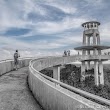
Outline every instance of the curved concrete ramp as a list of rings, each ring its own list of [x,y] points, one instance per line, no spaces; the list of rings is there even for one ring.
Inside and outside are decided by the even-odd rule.
[[[0,79],[0,110],[42,110],[42,109],[39,104],[37,104],[36,100],[35,100],[30,91],[28,88],[27,81],[27,76],[28,68],[26,67],[24,68],[22,68],[17,71],[13,71],[1,76]]]
[[[104,106],[95,102],[89,100],[90,98],[102,103],[109,105],[110,105],[110,101],[106,99],[100,97],[74,87],[68,85],[56,80],[45,75],[39,72],[41,71],[41,70],[49,67],[58,66],[64,64],[66,64],[70,62],[75,62],[73,61],[77,60],[76,56],[71,56],[67,57],[52,57],[35,59],[31,60],[30,64],[29,65],[29,73],[28,80],[29,86],[35,97],[43,107],[46,110],[110,110],[107,106]],[[88,97],[88,98],[89,99],[83,97],[83,96]]]

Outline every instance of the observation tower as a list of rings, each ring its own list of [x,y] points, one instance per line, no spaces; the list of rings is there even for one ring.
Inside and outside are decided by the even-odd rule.
[[[95,21],[89,21],[91,22],[86,22],[82,24],[82,27],[84,27],[83,36],[83,41],[82,46],[74,48],[76,49],[74,50],[78,50],[82,51],[82,56],[81,73],[82,77],[81,80],[84,80],[85,78],[85,71],[86,69],[89,70],[91,65],[91,61],[94,62],[94,71],[95,85],[99,86],[97,85],[101,84],[104,85],[104,78],[103,67],[103,63],[101,62],[108,60],[107,58],[101,58],[102,55],[101,50],[107,49],[110,48],[110,46],[105,46],[100,44],[100,34],[98,28],[100,24],[99,22]]]

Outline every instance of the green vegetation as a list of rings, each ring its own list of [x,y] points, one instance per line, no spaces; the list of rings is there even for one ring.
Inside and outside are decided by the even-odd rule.
[[[53,78],[53,70],[48,69],[44,69],[40,71],[42,73],[48,76]]]
[[[88,70],[86,70],[86,76],[85,81],[81,82],[80,80],[81,76],[81,68],[79,67],[75,67],[77,66],[69,64],[64,66],[66,67],[64,68],[62,68],[60,73],[61,73],[60,77],[62,83],[63,82],[70,85],[83,90],[91,93],[105,98],[110,100],[110,69],[108,65],[105,65],[104,68],[104,73],[105,85],[103,86],[104,85],[95,86],[94,81],[94,69]],[[53,77],[53,71],[48,69],[44,69],[46,70],[42,70],[41,72],[48,76]]]

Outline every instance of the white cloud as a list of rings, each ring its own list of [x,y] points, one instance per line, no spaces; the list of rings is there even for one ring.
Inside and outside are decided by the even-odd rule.
[[[0,16],[1,22],[0,23],[0,27],[2,27],[4,31],[6,28],[6,30],[10,28],[11,27],[24,27],[24,26],[26,22],[22,20],[19,18],[20,12],[16,10],[18,9],[16,8],[14,8],[14,9],[10,7],[11,6],[4,1],[4,2],[2,1],[4,0],[0,1],[0,5],[1,9],[0,7],[1,12],[0,10]],[[16,1],[15,4],[16,6]]]
[[[82,17],[79,18],[67,17],[62,20],[63,21],[57,22],[51,22],[43,21],[45,22],[40,22],[36,25],[37,29],[36,29],[38,33],[50,34],[59,33],[65,31],[69,29],[73,29],[71,28],[75,29],[80,27],[83,22],[87,21],[87,19],[85,18],[80,18]]]
[[[10,1],[9,4],[2,0],[3,1],[0,1],[1,6],[0,11],[1,9],[0,19],[1,17],[0,28],[0,32],[5,33],[8,29],[12,27],[23,28],[31,28],[32,30],[33,31],[28,34],[22,36],[28,36],[35,35],[39,33],[44,34],[50,34],[62,32],[68,29],[72,28],[76,28],[80,27],[81,23],[87,21],[87,19],[85,18],[79,18],[69,17],[69,16],[64,18],[64,19],[58,22],[46,21],[38,22],[35,23],[30,20],[27,19],[28,14],[31,12],[38,13],[42,15],[48,15],[48,14],[38,3],[33,0],[25,0],[15,1],[17,2]],[[71,13],[71,9],[74,14],[77,9],[71,6],[71,3],[69,3],[69,6],[65,4],[66,5],[59,4],[56,2],[51,1],[49,4],[50,5],[52,5],[58,8],[59,8],[65,12],[70,13]],[[45,2],[44,4],[46,4]],[[11,3],[11,7],[10,5]]]
[[[81,22],[79,21],[82,19],[78,19],[80,20],[78,21],[77,18],[73,20],[72,19],[73,18],[64,18],[62,21],[56,22],[45,21],[40,23],[36,23],[36,24],[30,20],[26,19],[28,18],[28,14],[32,12],[33,13],[40,14],[46,16],[44,15],[48,15],[48,14],[45,9],[38,4],[38,3],[33,0],[25,0],[15,1],[17,2],[10,1],[9,3],[5,1],[1,0],[0,3],[0,11],[1,9],[0,14],[1,12],[0,17],[1,20],[0,25],[0,31],[1,33],[5,33],[8,29],[13,27],[22,28],[30,28],[34,30],[28,35],[31,35],[35,33],[36,35],[36,32],[41,33],[45,32],[44,33],[44,34],[47,33],[53,33],[62,31],[66,29],[67,29],[67,27],[71,28],[73,23],[75,23],[74,26],[76,26],[77,25],[75,21],[74,20],[76,20],[77,22]],[[70,13],[69,11],[71,11],[68,7],[69,6],[64,5],[64,6],[61,4],[51,2],[50,5],[52,5],[56,7],[61,9],[61,10],[65,12]],[[74,8],[72,8],[72,10],[74,12],[77,10]],[[62,29],[61,27],[62,25]]]
[[[44,16],[48,14],[47,13],[45,9],[38,4],[37,3],[36,1],[32,0],[24,0],[25,4],[24,2],[23,10],[26,11],[24,13],[24,17],[26,20],[28,16],[27,15],[32,12],[39,14]]]
[[[61,53],[57,52],[49,52],[48,48],[49,49],[54,49],[59,48],[63,46],[64,46],[64,45],[57,42],[49,42],[45,40],[44,41],[40,40],[42,41],[38,41],[28,42],[30,43],[25,42],[12,38],[9,39],[3,36],[1,37],[0,38],[0,42],[2,45],[1,49],[3,50],[0,52],[1,55],[1,53],[4,54],[4,55],[0,57],[0,59],[6,57],[8,58],[12,58],[14,52],[17,48],[20,52],[22,57],[36,56],[43,55],[41,56],[46,55],[57,55]]]
[[[38,34],[39,36],[39,34],[44,35],[53,34],[51,35],[55,34],[62,33],[70,29],[74,29],[73,30],[75,29],[82,28],[81,25],[83,23],[89,20],[87,19],[89,18],[82,17],[78,18],[70,17],[65,17],[63,20],[59,21],[53,21],[55,22],[49,21],[45,21],[39,22],[35,24],[32,24],[32,31],[31,31],[28,33],[24,35],[21,35],[21,37],[27,37],[34,36]]]
[[[88,3],[87,5],[97,6],[103,6],[104,5],[104,1],[103,3],[104,0],[83,0]],[[97,7],[99,8],[101,7]]]
[[[68,3],[62,4],[58,2],[53,2],[55,3],[51,2],[49,3],[50,5],[59,9],[63,11],[64,13],[73,14],[77,12],[77,8],[74,7],[71,3],[71,1],[66,2]]]
[[[22,28],[28,28],[32,30],[32,31],[24,35],[20,36],[19,35],[19,39],[23,37],[27,37],[34,36],[38,34],[46,35],[47,36],[49,34],[54,35],[55,33],[58,38],[59,36],[59,39],[55,38],[55,40],[49,41],[48,40],[48,39],[28,41],[28,42],[16,39],[16,36],[11,37],[7,38],[8,37],[2,36],[0,38],[0,45],[2,49],[0,53],[1,56],[3,57],[7,57],[7,55],[10,57],[12,57],[15,50],[16,49],[20,50],[21,57],[22,56],[27,56],[54,55],[58,55],[63,53],[61,51],[60,53],[57,49],[68,46],[66,47],[68,47],[73,44],[73,45],[77,45],[79,42],[79,45],[81,45],[82,39],[82,33],[81,36],[78,32],[78,34],[71,33],[73,34],[63,34],[63,32],[65,32],[70,29],[73,30],[81,28],[81,25],[82,23],[90,20],[88,16],[88,14],[86,17],[81,15],[82,16],[78,17],[72,16],[77,13],[77,8],[73,6],[72,7],[71,1],[67,1],[67,5],[66,3],[61,3],[61,1],[53,0],[41,0],[43,1],[37,0],[39,1],[33,0],[16,0],[14,3],[13,0],[10,0],[10,2],[4,0],[0,0],[0,33],[4,33],[9,29],[13,27]],[[41,4],[43,4],[41,3],[52,6],[58,9],[67,14],[68,15],[61,20],[59,21],[50,21],[48,20],[40,22],[37,22],[37,20],[34,22],[28,19],[28,14],[31,13],[35,13],[45,17],[45,16],[49,16],[48,13],[48,11],[43,8]],[[101,27],[101,31],[100,32],[102,37],[100,38],[104,41],[109,41],[109,35],[110,23],[107,23]],[[98,0],[94,1],[90,0],[85,0],[89,5],[93,5],[98,4],[99,7],[103,2],[102,1],[104,0]],[[71,49],[71,54],[76,53],[76,51],[72,50]],[[52,50],[56,49],[56,53],[55,51],[51,51],[50,53],[49,49]],[[56,36],[52,36],[50,37],[54,37]],[[73,48],[75,47],[70,47]]]
[[[79,43],[80,46],[82,43],[82,35],[77,36],[79,35],[76,36],[74,35],[75,36],[71,35],[65,36],[65,35],[55,41],[60,44],[65,44],[67,46],[71,45],[75,45]],[[73,46],[72,48],[74,48]]]
[[[31,20],[29,21],[27,18],[28,14],[32,12],[33,13],[38,13],[42,15],[45,15],[46,13],[46,12],[43,8],[36,4],[37,3],[33,0],[18,0],[15,2],[12,1],[14,0],[10,0],[10,2],[2,0],[0,2],[0,21],[1,19],[0,26],[0,32],[4,32],[8,30],[8,29],[13,27],[18,28],[31,28],[31,26],[34,26],[34,22],[33,24]]]
[[[102,24],[100,27],[100,31],[99,29],[100,32],[101,40],[102,42],[105,41],[103,42],[107,41],[107,43],[110,39],[110,29],[109,31],[110,27],[110,23],[105,23],[107,24]]]
[[[53,49],[58,48],[63,46],[64,45],[56,42],[48,42],[47,40],[41,41],[43,40],[39,41],[41,40],[37,41],[33,41],[28,43],[29,42],[25,42],[12,38],[8,39],[7,37],[0,37],[0,42],[5,49],[11,49],[9,50],[21,49],[21,50],[25,49],[23,50],[28,49],[36,50],[45,49]]]
[[[75,38],[72,36],[65,36],[50,42],[47,40],[34,41],[30,43],[29,41],[29,43],[25,42],[12,38],[8,39],[7,37],[3,36],[1,36],[0,39],[1,39],[0,42],[2,45],[2,50],[0,54],[3,53],[1,54],[5,54],[4,55],[0,57],[1,59],[8,58],[13,58],[13,54],[16,49],[18,49],[20,51],[21,57],[25,57],[40,56],[45,56],[50,55],[48,56],[55,55],[61,55],[63,54],[63,50],[61,51],[49,51],[49,49],[53,49],[52,50],[61,48],[67,46],[71,44],[75,44],[76,41],[76,43],[79,42],[80,38],[78,35],[76,39],[76,36]],[[73,51],[71,52],[72,54],[75,53],[75,51],[73,52]]]

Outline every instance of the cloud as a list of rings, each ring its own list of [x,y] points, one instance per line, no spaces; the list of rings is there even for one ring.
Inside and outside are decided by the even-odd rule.
[[[20,53],[20,56],[23,57],[32,57],[45,56],[50,55],[48,56],[53,55],[59,55],[63,53],[57,52],[50,52],[49,49],[53,49],[57,48],[62,47],[62,44],[60,44],[52,42],[53,43],[45,41],[41,41],[29,43],[25,42],[12,38],[8,39],[8,38],[3,36],[1,37],[0,38],[0,44],[2,44],[1,47],[0,52],[0,56],[1,54],[0,60],[6,59],[8,58],[9,59],[11,58],[12,60],[13,56],[13,55],[16,49],[18,49]],[[47,52],[46,50],[47,48]]]
[[[47,40],[38,40],[30,42],[27,42],[19,40],[12,38],[8,39],[8,38],[3,36],[1,37],[0,38],[0,42],[2,49],[8,50],[12,50],[12,51],[17,49],[26,51],[29,50],[29,51],[34,50],[39,51],[40,50],[53,49],[60,48],[66,45],[57,42],[53,42],[55,41],[50,42]]]
[[[68,2],[63,4],[59,2],[53,2],[55,3],[51,2],[50,1],[50,5],[59,9],[68,14],[73,14],[77,12],[77,8],[72,5],[70,0],[69,2],[68,0]]]
[[[71,18],[73,17],[69,18],[71,17],[67,17],[62,20],[63,21],[57,22],[44,22],[46,21],[42,22],[39,22],[37,25],[38,28],[36,28],[37,33],[51,34],[58,33],[71,29],[76,29],[80,27],[83,22],[87,21],[87,19],[83,18]]]
[[[9,1],[1,0],[0,3],[0,10],[2,10],[0,14],[1,21],[0,24],[0,31],[6,31],[10,28],[16,27],[17,28],[31,28],[31,25],[33,25],[32,21],[29,21],[27,18],[28,14],[31,12],[38,13],[42,15],[45,15],[45,10],[42,9],[39,5],[35,5],[35,2],[32,0],[18,0],[15,2],[12,1],[14,0],[10,0],[10,3]]]
[[[0,55],[7,57],[6,55],[11,56],[13,56],[13,51],[14,53],[15,49],[19,49],[22,56],[30,56],[51,55],[60,55],[62,54],[64,49],[71,49],[74,54],[75,52],[73,48],[82,44],[82,33],[83,29],[81,26],[82,23],[91,20],[98,20],[102,22],[105,20],[105,24],[101,25],[100,28],[100,33],[102,42],[108,42],[109,44],[109,30],[110,26],[109,19],[110,18],[109,13],[109,3],[104,1],[105,0],[88,0],[80,1],[80,2],[76,0],[62,0],[64,1],[58,0],[16,0],[14,3],[13,0],[0,0],[0,21],[1,19],[0,26],[0,48],[1,50]],[[104,14],[100,12],[104,11]],[[11,35],[10,33],[9,35],[10,31],[11,29]],[[26,31],[22,32],[24,31],[22,30],[28,30]],[[107,17],[102,17],[102,16],[106,16]],[[99,14],[101,13],[102,15]]]
[[[110,39],[110,29],[109,31],[110,27],[110,23],[106,23],[101,26],[100,27],[100,31],[99,29],[100,32],[101,40],[105,42],[106,40],[108,42]]]
[[[32,29],[32,33],[31,31],[28,35],[27,34],[23,36],[27,36],[35,35],[40,33],[45,34],[52,34],[62,32],[68,29],[72,28],[76,28],[80,27],[81,23],[86,21],[88,19],[84,18],[80,17],[80,18],[68,16],[68,15],[64,17],[61,21],[45,21],[45,20],[41,22],[34,22],[32,20],[28,19],[28,15],[31,13],[34,13],[42,15],[45,17],[46,16],[51,16],[48,11],[45,6],[45,9],[42,4],[33,0],[22,0],[14,2],[10,0],[10,2],[7,2],[2,0],[1,3],[1,10],[3,10],[3,11],[0,16],[1,19],[0,26],[1,27],[0,30],[1,33],[4,33],[9,30],[7,29],[14,28],[23,28]],[[63,4],[58,2],[52,1],[51,2],[47,0],[49,2],[44,2],[44,4],[50,3],[48,5],[49,7],[49,5],[54,8],[55,7],[59,9],[60,9],[66,13],[71,13],[71,14],[75,13],[77,9],[76,8],[71,6],[71,2],[66,3],[68,4]],[[22,1],[22,5],[21,3]],[[59,14],[58,16],[60,16]],[[33,20],[35,21],[35,19]]]
[[[37,15],[47,16],[47,20],[51,15],[49,15],[53,13],[54,12],[50,13],[49,14],[49,10],[47,10],[45,6],[45,9],[42,4],[38,3],[33,0],[22,0],[18,1],[18,0],[15,2],[12,1],[14,0],[10,0],[10,3],[9,1],[5,1],[1,0],[0,3],[0,8],[1,6],[0,10],[2,10],[0,16],[1,20],[0,25],[0,31],[2,34],[9,30],[11,28],[26,28],[33,29],[32,35],[33,34],[34,34],[34,29],[36,29],[35,31],[38,32],[42,33],[43,31],[45,35],[46,30],[48,34],[50,29],[51,34],[53,32],[57,32],[58,30],[58,33],[61,29],[61,31],[64,30],[59,27],[62,25],[62,27],[67,28],[67,27],[70,23],[68,22],[71,22],[71,18],[67,17],[69,18],[64,18],[64,19],[58,22],[57,21],[53,22],[49,21],[36,22],[34,18],[34,22],[30,19],[28,19],[29,15],[29,14],[34,13]],[[65,12],[65,13],[69,13],[69,9],[70,10],[67,5],[64,5],[64,6],[61,4],[51,2],[51,3],[47,5],[48,4],[44,3],[45,4],[48,6],[51,6],[51,8],[57,7],[56,8],[61,10]],[[74,13],[76,9],[71,7],[73,11]],[[54,9],[53,11],[55,11]],[[59,14],[58,16],[60,16]]]
[[[88,4],[86,5],[98,6],[103,6],[104,5],[104,1],[103,3],[104,0],[83,0]]]

